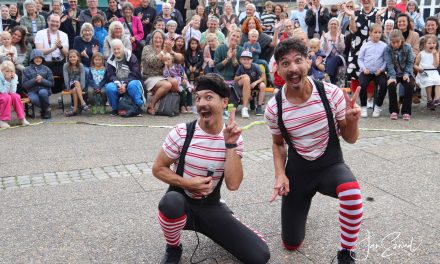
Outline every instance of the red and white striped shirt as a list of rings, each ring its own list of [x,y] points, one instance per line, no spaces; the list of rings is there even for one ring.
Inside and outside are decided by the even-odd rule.
[[[186,154],[183,177],[186,178],[190,178],[198,176],[205,177],[207,176],[207,169],[211,164],[216,168],[212,177],[213,179],[213,186],[210,193],[214,190],[222,176],[224,171],[224,167],[226,151],[224,138],[223,135],[223,130],[217,135],[211,135],[202,130],[197,122],[192,140]],[[162,147],[168,157],[175,160],[173,170],[176,171],[181,152],[187,134],[186,123],[179,124],[169,132]],[[244,149],[244,143],[241,135],[238,140],[236,150],[238,155],[242,157]],[[187,195],[193,198],[200,198],[202,197],[185,190]],[[225,128],[224,124],[223,129]]]
[[[282,118],[287,131],[296,150],[301,156],[308,160],[314,160],[320,157],[325,152],[329,139],[329,129],[325,109],[316,87],[310,76],[308,81],[313,85],[313,90],[309,99],[305,102],[301,104],[293,104],[286,99],[285,92],[285,85],[282,89],[282,108],[283,112]],[[339,136],[339,132],[336,120],[345,120],[346,105],[345,98],[341,89],[334,85],[324,82],[325,93],[329,101],[331,110],[335,121],[336,130]],[[269,100],[265,113],[265,117],[268,127],[272,134],[279,135],[281,134],[278,124],[278,113],[276,99],[274,97]]]

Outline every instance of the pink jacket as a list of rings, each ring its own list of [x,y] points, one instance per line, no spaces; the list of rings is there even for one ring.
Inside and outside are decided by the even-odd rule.
[[[132,16],[132,21],[131,19],[132,27],[131,26],[132,30],[134,36],[137,41],[141,41],[143,39],[144,35],[143,26],[141,20],[136,16]],[[122,17],[118,19],[125,27],[125,22],[124,17]],[[132,44],[132,50],[135,50],[136,46],[136,44],[134,41]]]
[[[209,59],[211,59],[211,56],[210,49],[209,45],[206,45],[203,52],[204,62],[202,68],[204,69],[208,64]]]

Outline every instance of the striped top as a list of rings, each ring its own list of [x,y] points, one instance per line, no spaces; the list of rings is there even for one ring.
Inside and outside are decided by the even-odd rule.
[[[222,176],[224,171],[224,167],[226,151],[224,138],[223,135],[223,130],[217,135],[211,135],[202,130],[197,122],[192,140],[186,154],[183,178],[189,178],[198,176],[207,177],[207,168],[212,164],[216,169],[212,177],[213,179],[213,185],[210,193],[214,190]],[[168,157],[175,160],[173,171],[176,171],[181,151],[185,141],[187,132],[185,123],[178,124],[178,125],[169,132],[162,147]],[[237,142],[238,146],[236,149],[238,155],[243,157],[244,143],[241,135]],[[199,199],[202,197],[185,190],[185,193],[192,198]],[[224,124],[223,129],[225,128]]]
[[[325,109],[314,83],[309,76],[309,82],[312,83],[313,89],[311,96],[307,101],[301,104],[293,104],[286,99],[285,92],[285,85],[282,89],[282,104],[283,114],[282,118],[287,131],[296,150],[302,157],[308,160],[315,160],[324,154],[329,140],[329,129]],[[331,110],[335,121],[336,130],[339,136],[339,132],[336,120],[345,120],[346,104],[342,90],[334,85],[324,82],[325,93],[329,101]],[[280,135],[281,133],[278,124],[278,111],[275,96],[269,100],[265,113],[265,118],[270,131],[273,135]]]

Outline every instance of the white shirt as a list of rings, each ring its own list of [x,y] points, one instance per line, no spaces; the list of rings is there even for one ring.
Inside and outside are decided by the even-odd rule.
[[[68,49],[69,49],[69,42],[67,34],[63,32],[58,30],[59,31],[55,34],[50,33],[50,36],[51,42],[49,45],[48,36],[48,29],[44,29],[39,31],[38,31],[35,37],[35,44],[43,44],[43,48],[46,49],[51,48],[56,46],[55,43],[58,38],[58,34],[61,40],[62,44],[62,46]],[[49,62],[52,61],[52,58],[56,58],[58,57],[62,59],[66,58],[65,57],[59,49],[57,49],[52,52],[44,56],[44,59]]]

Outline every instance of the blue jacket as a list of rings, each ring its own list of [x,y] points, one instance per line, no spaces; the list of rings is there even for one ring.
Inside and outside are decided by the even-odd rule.
[[[397,50],[393,50],[390,44],[385,48],[384,55],[387,67],[387,71],[389,79],[395,79],[398,77],[402,77],[405,75],[409,76],[413,76],[414,54],[410,45],[404,43],[403,47]],[[402,70],[399,74],[399,66]]]
[[[103,53],[104,41],[108,34],[107,30],[106,30],[102,27],[94,27],[94,39],[98,40],[99,44],[99,52],[102,53]]]
[[[7,81],[4,77],[3,73],[1,71],[0,73],[0,93],[5,93],[3,94],[10,93],[16,93],[18,81],[18,77],[16,73],[14,77],[11,81]]]
[[[28,91],[32,91],[37,92],[42,89],[46,89],[50,91],[54,85],[54,81],[52,71],[46,66],[42,64],[38,65],[34,64],[34,58],[39,57],[43,58],[43,64],[44,62],[44,56],[42,52],[36,49],[34,49],[31,54],[30,59],[30,66],[26,67],[23,72],[22,81],[22,87]],[[35,79],[36,79],[37,74],[41,75],[43,79],[40,83],[37,83]]]

